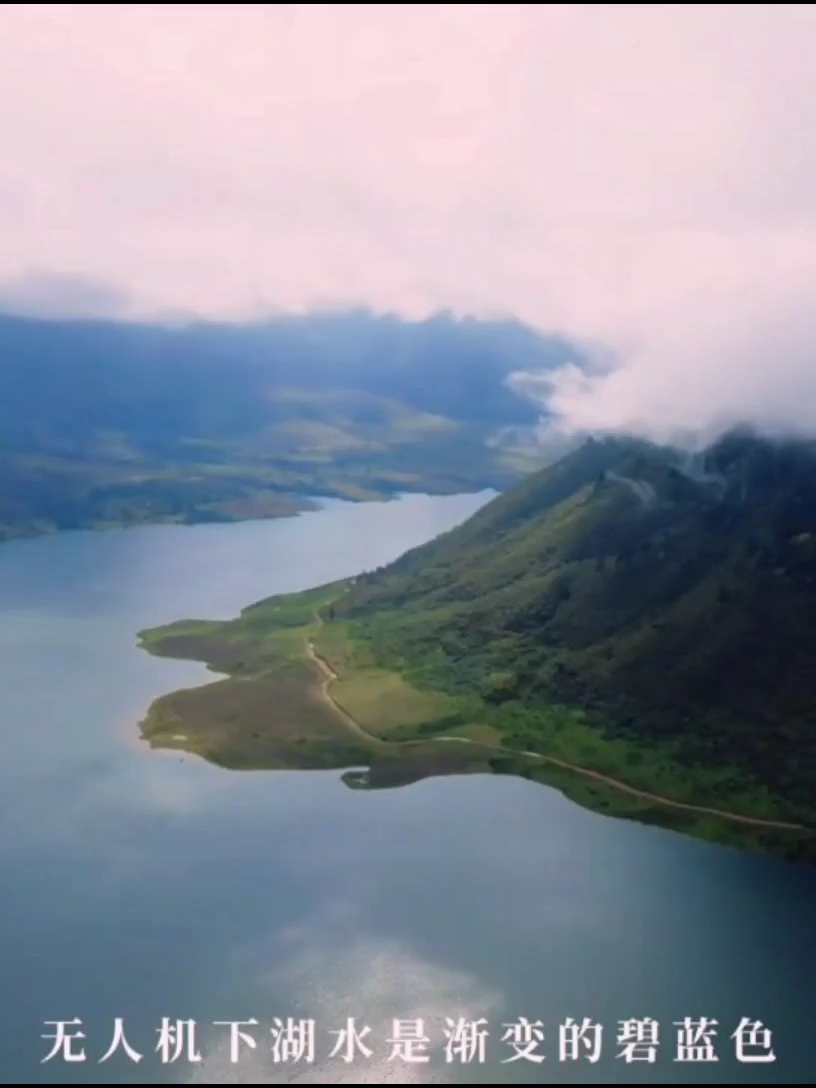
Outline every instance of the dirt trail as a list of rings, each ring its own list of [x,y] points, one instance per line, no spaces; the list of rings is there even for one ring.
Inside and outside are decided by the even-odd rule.
[[[341,716],[345,724],[356,734],[367,743],[380,747],[400,743],[385,741],[367,732],[334,698],[330,692],[330,685],[339,678],[331,666],[315,649],[313,639],[307,638],[307,652],[310,659],[317,667],[320,673],[320,692],[322,696],[335,712]],[[322,619],[318,616],[318,622],[322,624]]]
[[[558,767],[597,781],[610,787],[647,801],[680,810],[717,817],[745,825],[783,830],[800,831],[810,830],[803,825],[742,815],[715,808],[681,802],[631,786],[613,777],[568,762],[555,757],[533,752],[480,744],[479,748],[490,749],[498,754],[513,756],[523,756]],[[369,733],[333,697],[330,690],[332,683],[340,678],[332,667],[315,649],[313,640],[309,637],[307,641],[307,653],[320,672],[321,678],[320,688],[322,696],[352,731],[369,744],[379,747],[394,747],[414,744],[415,741],[388,741]],[[439,737],[430,739],[437,742],[479,743],[464,737]],[[323,618],[317,613],[315,619],[320,626],[324,623]]]

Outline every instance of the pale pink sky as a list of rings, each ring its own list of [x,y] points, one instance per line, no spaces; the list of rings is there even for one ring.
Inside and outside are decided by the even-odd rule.
[[[137,315],[180,310],[231,317],[324,304],[363,303],[416,315],[441,307],[516,314],[534,324],[603,340],[621,356],[614,375],[591,384],[560,374],[555,401],[574,424],[662,429],[748,416],[766,425],[816,425],[816,5],[54,5],[0,6],[0,295],[40,309],[112,305],[119,290]]]

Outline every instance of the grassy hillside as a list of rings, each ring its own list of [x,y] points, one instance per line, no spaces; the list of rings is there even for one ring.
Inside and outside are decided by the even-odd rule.
[[[273,707],[285,689],[266,653],[286,642],[286,679],[334,714],[334,726],[367,748],[367,759],[404,758],[407,744],[452,760],[470,752],[477,768],[520,774],[556,785],[579,802],[614,815],[655,822],[713,839],[773,849],[792,856],[816,858],[816,713],[811,685],[816,655],[811,619],[816,593],[816,462],[809,446],[766,444],[747,434],[733,434],[695,461],[639,442],[591,441],[485,506],[469,521],[387,566],[340,585],[262,602],[231,623],[188,625],[144,633],[144,646],[153,652],[202,659],[232,679],[161,700],[148,717],[144,734],[158,747],[179,745],[229,765],[270,766],[262,750],[280,733]],[[288,719],[292,736],[311,736],[295,708]],[[286,707],[297,706],[286,687]]]
[[[410,489],[441,493],[505,487],[541,463],[542,452],[531,439],[537,409],[507,388],[507,376],[519,369],[543,369],[572,356],[568,346],[515,324],[457,320],[445,315],[412,324],[387,315],[353,312],[278,319],[258,326],[192,325],[178,328],[85,321],[38,321],[0,316],[0,539],[62,529],[157,521],[211,521],[287,514],[305,508],[304,493],[367,500]]]
[[[320,681],[320,672],[307,649],[322,628],[315,614],[344,590],[341,583],[294,595],[272,598],[246,609],[232,622],[184,621],[140,634],[142,648],[161,656],[202,660],[223,677],[208,686],[171,693],[155,701],[142,725],[142,736],[156,749],[188,751],[229,769],[349,770],[345,780],[351,788],[380,788],[404,785],[430,775],[489,771],[492,751],[477,745],[434,745],[420,729],[409,728],[407,738],[399,727],[429,718],[439,721],[449,710],[447,698],[418,691],[394,677],[397,688],[386,693],[358,677],[341,697],[354,716],[339,711]],[[375,710],[384,693],[393,702],[390,715],[382,717]]]
[[[548,740],[538,713],[545,707],[579,708],[588,731],[587,758],[600,737],[604,745],[638,745],[627,757],[632,782],[654,782],[656,760],[687,795],[699,783],[699,796],[754,795],[753,807],[816,825],[816,636],[812,619],[816,605],[816,460],[810,446],[766,444],[747,434],[733,434],[691,466],[672,452],[629,442],[592,442],[489,504],[463,526],[363,579],[333,608],[335,618],[350,622],[357,638],[376,648],[378,659],[419,684],[447,692],[479,692],[510,744],[533,748]]]

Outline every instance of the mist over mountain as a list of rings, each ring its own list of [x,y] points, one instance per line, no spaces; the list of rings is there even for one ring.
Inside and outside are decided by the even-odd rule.
[[[580,710],[614,756],[616,741],[637,744],[640,754],[622,776],[653,788],[673,768],[674,789],[706,797],[705,779],[712,767],[721,797],[751,795],[758,812],[770,796],[779,811],[816,823],[816,711],[813,699],[816,651],[816,446],[810,442],[771,442],[746,427],[725,435],[696,457],[639,439],[594,439],[505,492],[458,528],[361,579],[336,607],[337,618],[357,626],[384,666],[399,668],[416,682],[450,692],[478,692],[494,708],[511,746],[553,751],[552,707]],[[605,752],[592,751],[601,771]]]
[[[245,325],[199,321],[166,325],[105,320],[50,320],[0,315],[0,536],[144,520],[233,518],[291,511],[295,495],[324,494],[362,498],[418,488],[437,492],[505,486],[542,460],[535,432],[541,408],[507,384],[508,375],[518,367],[540,371],[581,356],[565,339],[542,336],[515,321],[480,321],[440,313],[424,321],[410,322],[393,315],[356,310],[285,316]]]
[[[562,329],[598,344],[615,365],[592,376],[562,360],[546,399],[548,410],[573,431],[634,432],[662,443],[699,430],[711,438],[746,420],[771,433],[816,434],[816,196],[815,9],[810,5],[526,5],[241,6],[238,13],[218,6],[76,6],[70,10],[71,50],[65,48],[66,25],[49,5],[6,5],[0,48],[3,100],[20,105],[2,115],[0,296],[30,312],[183,313],[238,319],[263,312],[361,305],[418,318],[445,307],[476,314],[511,313],[535,329]],[[521,356],[514,368],[535,372]]]
[[[44,437],[43,431],[78,434],[97,426],[135,428],[146,435],[169,435],[174,427],[182,436],[257,426],[266,418],[268,393],[277,386],[319,386],[360,390],[401,400],[418,409],[461,419],[527,424],[535,420],[535,410],[504,385],[504,378],[516,368],[538,370],[578,356],[564,340],[543,338],[519,323],[457,319],[443,313],[419,323],[360,310],[280,318],[248,326],[199,322],[180,327],[81,320],[66,321],[0,316],[0,431],[4,443]]]

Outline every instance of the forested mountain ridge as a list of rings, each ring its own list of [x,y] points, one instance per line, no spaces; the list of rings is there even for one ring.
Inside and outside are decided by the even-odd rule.
[[[333,622],[344,622],[384,667],[397,669],[417,684],[456,694],[478,692],[514,747],[541,748],[537,714],[555,706],[578,708],[603,736],[629,743],[632,772],[651,747],[664,769],[676,766],[678,776],[720,767],[724,797],[741,782],[772,800],[777,812],[816,826],[816,456],[812,443],[766,441],[747,431],[734,431],[694,458],[636,440],[594,440],[507,491],[460,527],[359,579],[332,608]]]

